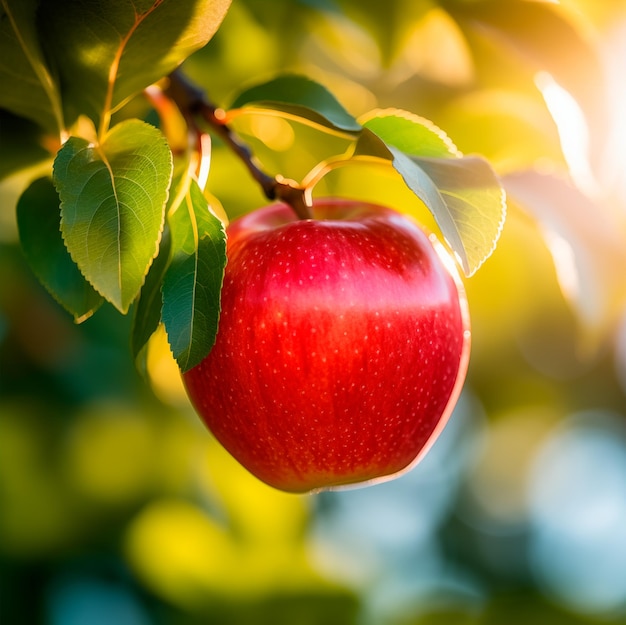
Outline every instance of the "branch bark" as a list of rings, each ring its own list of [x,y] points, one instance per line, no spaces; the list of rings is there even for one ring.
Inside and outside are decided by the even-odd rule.
[[[197,117],[201,118],[211,129],[242,161],[255,181],[260,185],[266,197],[270,200],[280,200],[289,205],[300,219],[312,219],[311,207],[307,200],[304,187],[295,181],[279,175],[271,176],[263,170],[248,145],[241,140],[224,121],[224,111],[211,103],[204,91],[188,79],[179,69],[168,76],[169,84],[164,91],[166,95],[174,101],[188,121],[194,125]]]

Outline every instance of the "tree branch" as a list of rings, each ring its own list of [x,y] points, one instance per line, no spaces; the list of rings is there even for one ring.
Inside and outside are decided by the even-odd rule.
[[[205,92],[192,82],[180,71],[176,69],[169,77],[169,84],[165,91],[166,95],[175,102],[189,123],[195,123],[194,118],[198,116],[205,121],[216,135],[220,137],[241,160],[245,165],[252,176],[260,185],[266,197],[270,200],[280,200],[290,205],[300,219],[308,219],[312,217],[310,205],[307,201],[304,187],[293,180],[287,179],[280,175],[271,176],[262,170],[250,148],[240,139],[224,121],[225,117],[223,110],[214,106],[208,99]]]

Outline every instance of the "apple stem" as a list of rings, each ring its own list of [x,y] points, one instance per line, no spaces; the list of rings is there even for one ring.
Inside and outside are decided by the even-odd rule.
[[[198,115],[211,129],[242,161],[255,181],[259,183],[266,197],[270,200],[281,200],[291,207],[299,219],[312,219],[312,214],[310,197],[304,186],[293,180],[285,178],[281,175],[272,176],[263,171],[249,146],[240,139],[225,122],[226,115],[224,110],[213,105],[208,99],[205,92],[191,81],[179,69],[169,75],[169,83],[164,92],[178,107],[188,123],[193,124],[195,119]]]

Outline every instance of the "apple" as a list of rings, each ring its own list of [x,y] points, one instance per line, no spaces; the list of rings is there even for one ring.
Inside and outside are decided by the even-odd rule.
[[[384,207],[351,200],[326,199],[313,202],[313,219],[298,219],[289,206],[277,203],[255,211],[230,223],[219,327],[214,348],[202,362],[182,376],[192,404],[215,438],[248,470],[269,485],[288,492],[306,492],[384,479],[397,475],[416,463],[441,431],[460,393],[468,365],[470,337],[468,307],[462,283],[449,256],[433,235],[428,236],[410,217]]]

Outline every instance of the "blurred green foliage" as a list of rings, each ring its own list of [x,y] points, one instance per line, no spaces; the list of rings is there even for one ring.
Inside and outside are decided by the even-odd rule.
[[[621,297],[602,291],[587,294],[612,302],[598,327],[588,328],[567,292],[547,224],[511,199],[508,220],[496,252],[467,284],[473,327],[473,352],[465,393],[445,433],[419,467],[396,481],[364,489],[304,497],[279,493],[253,479],[213,442],[189,407],[163,336],[151,343],[146,381],[135,371],[128,344],[130,321],[107,307],[79,326],[46,293],[27,268],[16,239],[14,206],[34,171],[12,174],[0,186],[0,622],[49,625],[108,624],[462,625],[626,623],[626,575],[626,344]],[[626,211],[621,153],[608,151],[606,139],[621,131],[609,113],[625,102],[614,77],[625,70],[626,2],[620,1],[563,0],[559,5],[509,0],[391,0],[387,2],[339,0],[235,0],[215,39],[183,65],[217,104],[227,106],[240,88],[284,71],[301,72],[326,85],[355,116],[375,107],[404,107],[442,126],[463,152],[486,155],[502,176],[530,168],[571,174],[558,117],[547,106],[536,75],[546,71],[578,101],[590,134],[588,161],[595,174],[597,211],[588,222],[607,220],[621,237]],[[235,123],[267,171],[298,179],[319,161],[340,151],[342,141],[276,118],[241,118]],[[362,166],[335,171],[320,182],[319,193],[350,195],[405,207],[433,229],[429,214],[393,175]],[[216,140],[209,187],[231,218],[265,203],[261,191],[236,159]],[[22,134],[3,112],[0,121],[3,174],[13,170],[6,155]],[[600,282],[592,262],[581,263],[580,285]],[[594,248],[570,246],[575,259],[602,254],[602,240]],[[607,259],[615,278],[606,289],[620,288],[624,266]],[[132,106],[151,114],[140,98]]]

